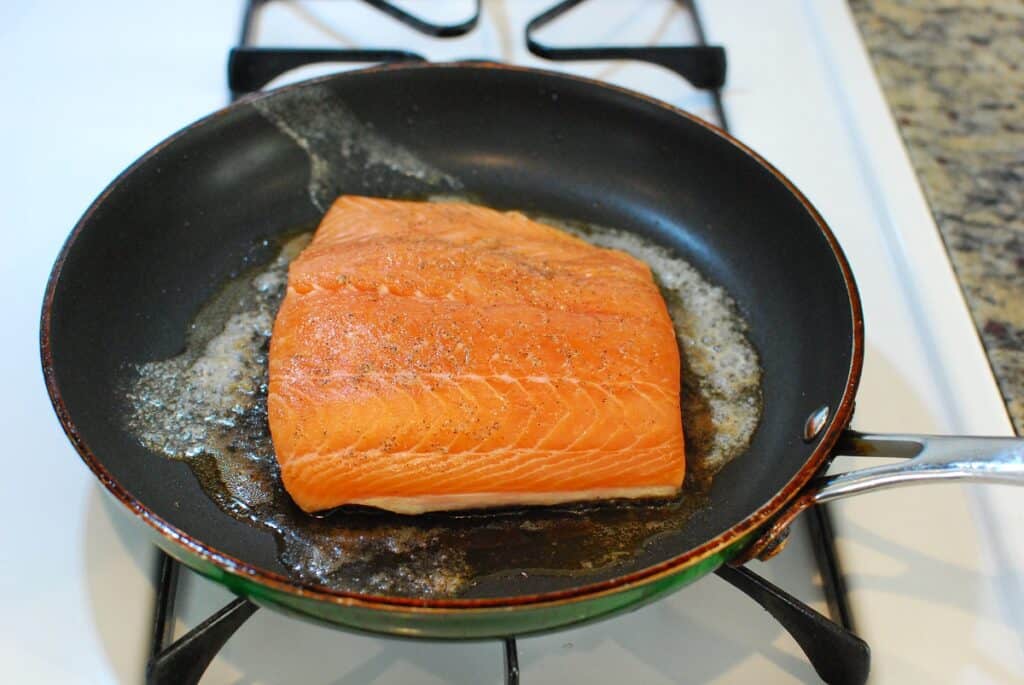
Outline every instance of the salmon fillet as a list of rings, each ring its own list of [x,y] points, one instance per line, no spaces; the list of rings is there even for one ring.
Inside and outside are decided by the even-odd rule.
[[[343,196],[329,209],[309,246],[291,263],[287,291],[274,324],[269,355],[268,419],[284,486],[302,510],[313,512],[351,503],[404,513],[523,504],[548,504],[601,498],[671,496],[680,489],[685,469],[680,407],[680,361],[673,325],[647,265],[622,252],[599,248],[515,212],[501,212],[464,203],[426,203]]]

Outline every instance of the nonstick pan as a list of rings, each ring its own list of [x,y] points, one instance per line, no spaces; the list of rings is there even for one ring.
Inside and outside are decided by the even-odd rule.
[[[59,419],[85,462],[113,495],[147,524],[157,544],[177,559],[255,602],[345,627],[393,634],[448,638],[479,638],[552,630],[641,605],[693,581],[720,565],[775,552],[789,522],[803,507],[838,496],[928,478],[969,478],[1022,482],[1021,444],[1013,440],[843,434],[851,416],[864,353],[861,308],[851,271],[832,233],[800,192],[766,161],[719,130],[663,103],[607,85],[556,73],[484,64],[387,66],[335,75],[242,100],[182,131],[147,153],[108,187],[77,224],[55,264],[43,306],[41,340],[46,382]],[[180,353],[191,321],[204,302],[251,261],[268,258],[253,249],[318,220],[327,201],[340,192],[410,198],[457,192],[491,205],[613,226],[646,236],[688,260],[733,297],[746,319],[762,365],[763,416],[748,449],[716,475],[706,500],[684,525],[637,548],[629,558],[601,568],[548,574],[512,567],[493,575],[473,594],[445,597],[332,590],[288,575],[274,535],[226,514],[208,498],[188,465],[148,451],[125,426],[124,375],[134,366]],[[843,439],[844,452],[913,457],[897,466],[827,478],[818,477]],[[401,558],[369,570],[381,574],[402,573]],[[465,525],[486,527],[489,514],[479,514]],[[558,543],[557,531],[536,545]]]

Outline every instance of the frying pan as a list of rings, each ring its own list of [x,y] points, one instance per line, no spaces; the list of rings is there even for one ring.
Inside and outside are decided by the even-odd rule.
[[[661,597],[725,564],[773,554],[795,514],[818,501],[927,478],[967,478],[1022,483],[1021,443],[1011,440],[844,434],[851,417],[863,356],[863,324],[857,290],[845,257],[822,218],[792,184],[763,159],[716,128],[667,105],[611,86],[556,73],[484,64],[393,66],[340,74],[244,99],[183,130],[143,156],[108,187],[81,219],[59,255],[46,291],[40,341],[46,382],[57,415],[78,452],[108,490],[144,522],[161,548],[187,565],[261,604],[340,626],[392,634],[447,638],[479,638],[544,631],[602,617]],[[186,464],[151,453],[124,426],[123,370],[180,353],[190,321],[204,302],[252,257],[252,246],[318,220],[323,210],[314,201],[340,192],[409,198],[453,190],[452,186],[486,204],[613,226],[643,235],[690,261],[738,302],[763,367],[763,416],[747,450],[717,474],[702,508],[683,526],[642,546],[625,562],[587,573],[497,573],[477,595],[449,598],[341,591],[294,579],[280,561],[274,536],[226,515],[208,498]],[[427,161],[436,174],[399,172],[369,155],[341,155],[336,146],[356,145],[351,132],[333,128],[361,121],[363,135]],[[825,478],[820,476],[841,442],[844,453],[912,457],[896,466]]]

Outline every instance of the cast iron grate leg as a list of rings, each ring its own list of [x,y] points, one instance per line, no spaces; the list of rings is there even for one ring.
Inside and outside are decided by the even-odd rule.
[[[520,680],[519,675],[519,669],[516,638],[512,637],[508,637],[504,639],[504,649],[505,681],[506,685],[519,685]]]
[[[870,649],[866,643],[850,631],[829,619],[746,568],[735,568],[724,565],[717,570],[716,574],[755,601],[778,621],[797,642],[820,677],[827,683],[834,685],[862,685],[866,682],[870,667]]]
[[[206,669],[226,642],[257,609],[256,605],[244,598],[233,600],[180,639],[171,643],[175,614],[174,608],[179,572],[178,563],[160,551],[157,594],[150,657],[146,673],[146,685],[197,685]],[[747,569],[723,566],[715,573],[763,607],[794,637],[819,675],[827,683],[835,685],[861,685],[866,682],[870,664],[869,646],[855,635]],[[519,685],[520,674],[515,636],[504,638],[505,685]]]
[[[563,0],[529,21],[525,30],[526,44],[531,53],[543,58],[555,61],[606,60],[637,60],[659,65],[669,69],[681,76],[695,87],[703,89],[717,89],[725,83],[726,57],[723,47],[703,44],[692,46],[617,46],[557,47],[542,43],[533,36],[535,32],[586,0]],[[683,6],[690,10],[696,24],[697,18],[689,2],[681,2]]]
[[[334,62],[351,63],[384,63],[425,61],[424,57],[411,51],[396,49],[343,49],[319,48],[253,47],[249,45],[259,9],[271,0],[248,0],[244,11],[239,46],[230,50],[228,66],[228,84],[233,99],[260,89],[275,78],[293,69],[310,64]],[[481,14],[481,0],[475,0],[473,14],[466,20],[451,24],[439,24],[428,22],[384,0],[362,0],[367,4],[421,33],[440,38],[457,37],[468,33],[478,25]]]
[[[474,0],[474,12],[469,18],[463,21],[450,24],[440,24],[426,21],[384,0],[362,0],[367,4],[423,34],[439,38],[448,38],[461,36],[470,32],[478,24],[482,11],[481,0]]]
[[[423,34],[439,38],[448,38],[461,36],[470,32],[478,25],[482,10],[482,0],[474,0],[474,13],[465,20],[449,24],[440,24],[427,21],[400,8],[386,0],[362,0],[368,5],[386,14],[413,29]],[[243,45],[248,44],[256,19],[256,14],[263,5],[268,4],[274,0],[247,0],[244,10],[243,17],[242,30],[239,43]]]
[[[150,656],[146,670],[146,685],[196,685],[212,661],[227,641],[258,608],[255,604],[244,598],[235,599],[219,610],[177,641],[171,642],[175,616],[174,605],[176,600],[179,571],[178,563],[163,552],[159,552],[158,587]]]
[[[171,642],[175,618],[175,605],[181,565],[160,550],[157,574],[157,594],[149,660],[146,669],[146,685],[197,685],[210,664],[229,639],[259,607],[243,597],[230,602],[177,641]],[[516,638],[508,637],[503,639],[504,653],[504,682],[508,685],[520,685]]]

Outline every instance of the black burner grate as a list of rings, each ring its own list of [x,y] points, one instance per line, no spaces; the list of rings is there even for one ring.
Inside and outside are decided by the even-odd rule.
[[[539,42],[533,35],[535,31],[551,23],[572,9],[582,4],[587,0],[564,0],[529,21],[526,28],[526,43],[530,51],[537,56],[555,61],[616,60],[634,60],[647,62],[668,68],[684,78],[697,88],[706,89],[717,89],[724,85],[726,72],[726,60],[724,48],[706,45],[701,34],[701,44],[690,46],[592,46],[554,47]],[[695,17],[694,24],[699,25],[690,3],[685,3]]]
[[[801,647],[814,669],[825,682],[840,685],[861,685],[866,682],[870,664],[870,651],[868,645],[848,629],[834,622],[750,570],[726,565],[716,570],[716,575],[751,598],[778,621]],[[206,669],[233,634],[259,607],[245,598],[235,599],[217,611],[184,636],[173,642],[174,608],[180,568],[177,562],[160,552],[157,599],[150,654],[146,676],[149,685],[193,685],[198,683]],[[504,637],[504,682],[508,685],[517,685],[520,681],[516,637]]]
[[[249,44],[259,8],[273,0],[247,0],[239,46],[229,52],[228,83],[233,98],[258,90],[278,76],[296,68],[310,64],[329,62],[352,63],[387,63],[417,61],[425,61],[425,57],[409,51],[381,49],[311,49],[280,47],[254,47]],[[465,35],[477,26],[482,11],[481,0],[474,0],[474,12],[468,19],[452,24],[438,24],[426,21],[384,0],[363,0],[364,3],[390,16],[420,33],[438,38],[450,38]]]
[[[720,567],[715,573],[768,611],[795,639],[820,677],[829,684],[860,685],[867,680],[870,662],[869,646],[852,632],[852,619],[835,550],[831,524],[827,511],[821,506],[811,508],[805,515],[833,621],[746,568]],[[186,685],[198,683],[206,669],[230,637],[259,607],[244,598],[236,598],[177,641],[172,642],[179,569],[178,563],[160,551],[156,607],[146,679],[150,685]],[[676,0],[690,12],[699,43],[691,46],[585,46],[559,47],[542,44],[532,34],[587,0],[563,0],[527,22],[524,39],[532,54],[554,61],[599,60],[635,60],[656,64],[672,70],[694,86],[711,92],[719,127],[729,130],[721,92],[726,73],[725,49],[708,45],[696,0]],[[367,63],[425,61],[424,57],[411,51],[387,49],[301,49],[281,47],[252,47],[250,43],[258,9],[272,0],[247,0],[239,45],[229,53],[228,82],[233,98],[259,90],[277,76],[301,66],[322,62]],[[482,12],[481,0],[474,0],[474,12],[468,19],[452,24],[433,24],[382,0],[362,1],[423,34],[442,39],[464,35],[476,28]],[[506,685],[518,685],[520,678],[515,635],[504,638],[504,670]]]

